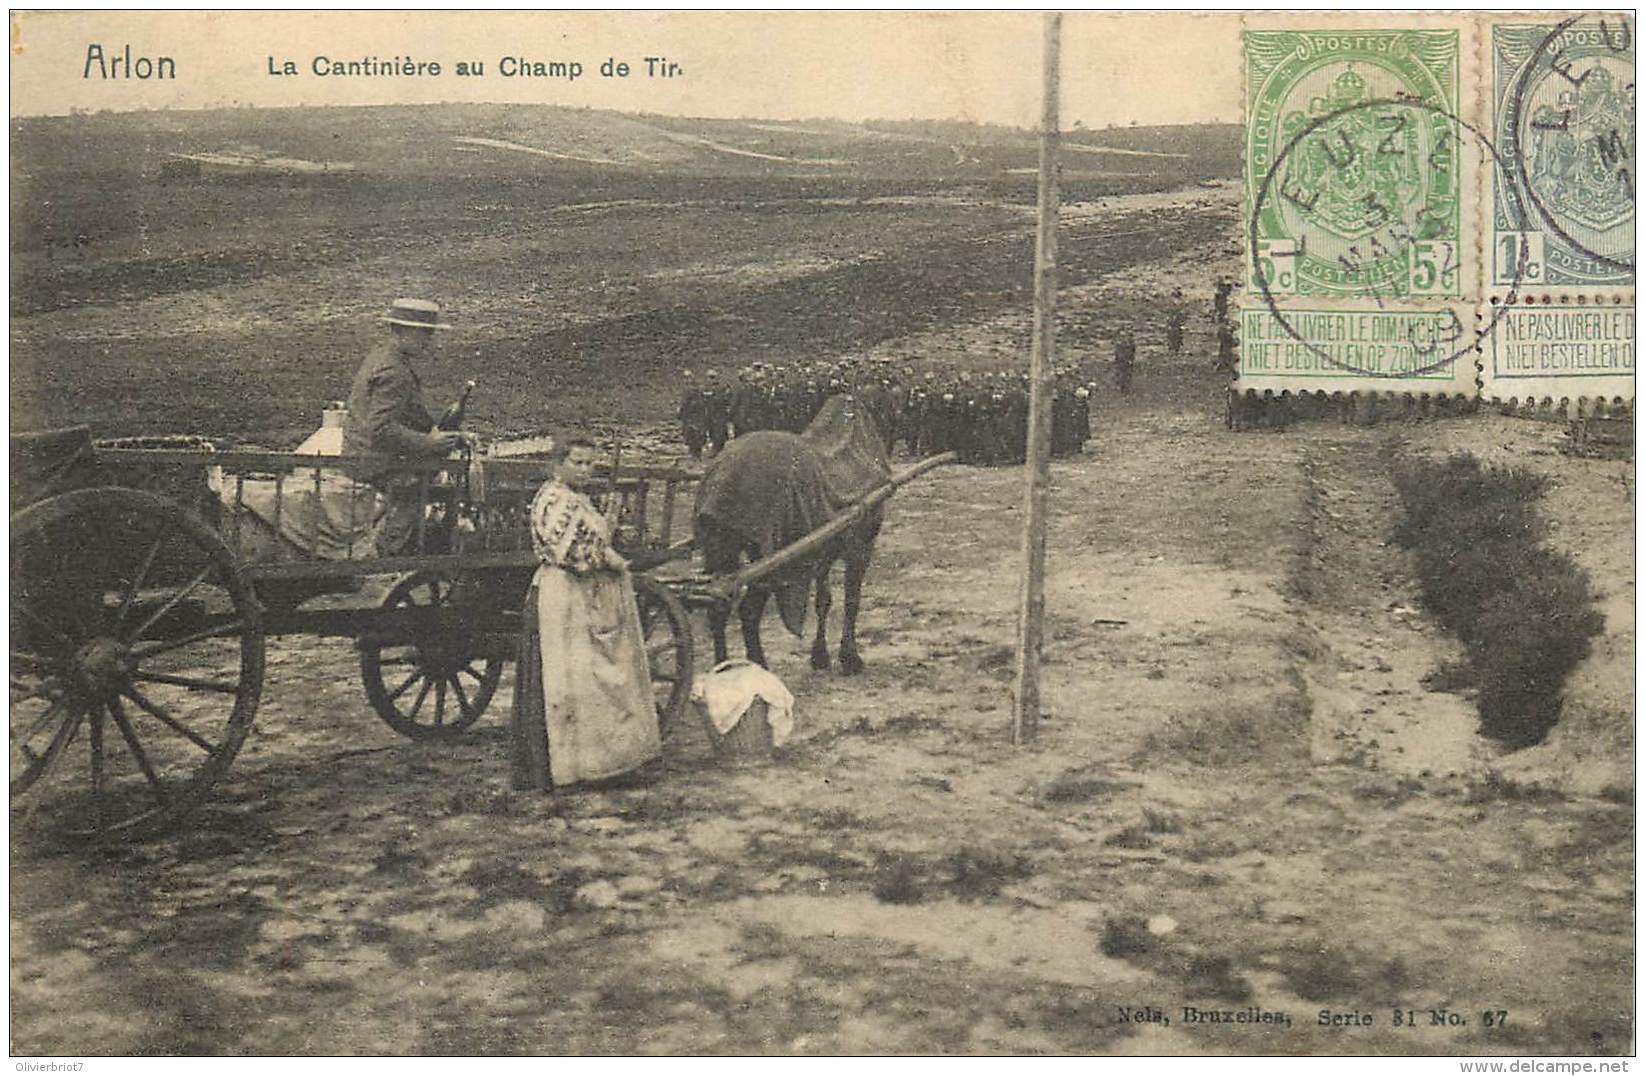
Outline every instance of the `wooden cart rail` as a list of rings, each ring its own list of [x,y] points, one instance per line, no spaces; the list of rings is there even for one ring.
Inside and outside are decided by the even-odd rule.
[[[144,489],[155,474],[193,469],[219,477],[216,490],[203,481],[181,491],[176,484],[166,490],[220,529],[245,562],[268,569],[265,578],[336,578],[416,568],[399,557],[358,556],[355,546],[371,523],[346,484],[369,503],[370,490],[361,483],[362,476],[382,475],[386,462],[380,457],[323,456],[256,450],[209,451],[175,448],[99,448],[98,465]],[[529,548],[524,515],[532,497],[552,471],[544,460],[483,457],[392,462],[393,482],[408,500],[415,498],[418,527],[415,556],[437,556],[474,546],[487,553]],[[604,509],[630,551],[671,546],[686,506],[681,496],[702,477],[700,469],[660,464],[623,462],[616,458],[594,465],[592,477],[580,486]],[[247,540],[248,511],[254,513],[275,537],[283,534],[292,497],[312,494],[316,505],[330,493],[347,507],[337,526],[343,536],[330,557],[285,548],[278,539],[259,544]],[[430,515],[461,510],[470,518],[474,531],[451,542],[429,536]],[[342,561],[373,561],[373,573],[337,567]],[[258,507],[247,507],[248,482],[261,494]],[[293,567],[293,563],[310,565],[312,573]]]

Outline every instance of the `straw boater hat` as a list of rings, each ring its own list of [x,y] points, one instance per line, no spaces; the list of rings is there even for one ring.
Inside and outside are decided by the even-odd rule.
[[[450,325],[440,321],[440,313],[438,304],[430,301],[406,298],[401,298],[394,301],[388,314],[379,319],[387,324],[426,329],[450,329]]]

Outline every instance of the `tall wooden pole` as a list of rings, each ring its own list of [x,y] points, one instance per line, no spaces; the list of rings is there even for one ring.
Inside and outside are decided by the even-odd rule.
[[[1021,596],[1013,723],[1013,743],[1020,745],[1036,740],[1040,711],[1040,667],[1043,644],[1045,558],[1051,422],[1049,382],[1054,360],[1056,275],[1056,234],[1058,207],[1059,76],[1061,13],[1047,13],[1044,22],[1044,90],[1038,182],[1038,225],[1035,264],[1034,316],[1030,361],[1030,395],[1026,477],[1026,514],[1023,543],[1025,564]]]

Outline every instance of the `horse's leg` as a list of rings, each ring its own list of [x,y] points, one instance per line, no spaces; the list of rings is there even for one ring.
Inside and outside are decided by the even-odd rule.
[[[871,538],[865,541],[855,542],[848,546],[844,559],[844,611],[842,632],[839,647],[839,660],[841,672],[850,675],[862,673],[864,666],[856,645],[855,632],[864,579],[872,556],[873,544]]]
[[[705,570],[711,575],[719,576],[733,572],[739,567],[740,559],[735,541],[728,536],[699,523],[697,530],[704,557]],[[729,613],[728,606],[718,601],[709,606],[707,617],[713,642],[715,665],[724,662],[728,656],[726,629]]]
[[[739,608],[745,651],[748,660],[763,667],[768,667],[763,650],[760,634],[760,626],[769,591],[765,586],[756,585],[750,587],[745,594]]]
[[[707,617],[714,647],[714,663],[718,665],[728,659],[728,649],[726,635],[726,628],[728,617],[728,610],[724,603],[716,601],[709,607]]]
[[[815,609],[817,621],[816,631],[811,654],[811,664],[814,669],[827,670],[832,662],[826,642],[826,624],[831,604],[831,590],[829,580],[832,564],[830,560],[818,569],[814,579],[815,597]]]

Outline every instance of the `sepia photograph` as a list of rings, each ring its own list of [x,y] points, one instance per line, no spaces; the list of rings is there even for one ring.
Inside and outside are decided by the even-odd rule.
[[[95,1071],[100,1058],[769,1056],[1427,1057],[1469,1071],[1624,1073],[1636,1052],[1635,15],[1628,11],[10,11],[8,1052],[18,1072]]]

